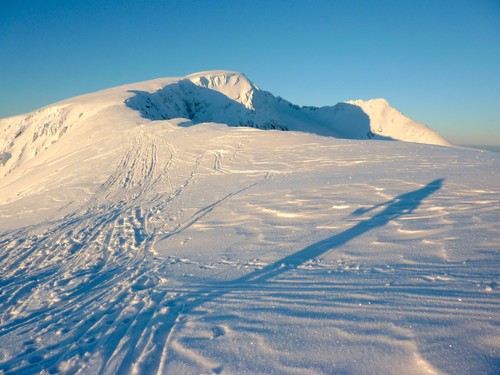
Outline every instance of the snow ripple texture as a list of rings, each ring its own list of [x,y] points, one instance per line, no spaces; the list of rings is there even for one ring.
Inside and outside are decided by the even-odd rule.
[[[5,138],[0,183],[0,372],[7,374],[233,374],[274,373],[497,374],[499,367],[499,251],[500,159],[499,154],[422,144],[368,140],[339,139],[301,132],[264,131],[250,127],[229,127],[195,111],[180,118],[150,107],[149,118],[126,102],[155,92],[175,103],[180,96],[164,94],[171,90],[192,90],[207,103],[232,100],[235,109],[216,115],[229,121],[241,112],[256,122],[256,87],[240,75],[213,73],[178,79],[166,79],[113,89],[63,102],[28,115],[0,121]],[[205,92],[218,87],[213,100]]]

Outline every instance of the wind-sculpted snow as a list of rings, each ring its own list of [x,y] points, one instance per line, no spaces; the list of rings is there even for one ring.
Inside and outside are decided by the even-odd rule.
[[[214,74],[136,84],[73,99],[26,116],[1,120],[3,162],[0,178],[0,374],[200,374],[302,373],[379,374],[497,374],[499,365],[500,280],[499,221],[500,154],[412,143],[341,139],[293,131],[263,131],[249,127],[228,127],[229,120],[248,117],[258,121],[259,91],[242,76]],[[271,104],[299,111],[287,102],[262,94]],[[200,98],[198,107],[182,103],[185,97]],[[225,105],[231,103],[226,112],[213,109]],[[226,120],[226,124],[199,122]]]
[[[53,144],[59,140],[69,129],[74,119],[68,120],[64,106],[56,106],[30,114],[24,117],[18,117],[5,122],[2,127],[2,136],[0,140],[0,151],[1,159],[0,164],[3,169],[9,171],[16,168],[20,163],[25,162],[48,149]],[[16,143],[24,147],[15,147]]]

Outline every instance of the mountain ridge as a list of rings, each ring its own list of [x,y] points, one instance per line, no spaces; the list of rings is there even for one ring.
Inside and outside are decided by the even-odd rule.
[[[246,126],[255,128],[299,131],[340,138],[357,139],[395,140],[451,146],[449,142],[428,127],[405,116],[394,108],[384,99],[346,101],[323,107],[299,106],[261,89],[240,72],[219,70],[196,73],[182,77],[163,78],[120,86],[64,100],[23,115],[0,119],[0,176],[7,174],[22,163],[27,162],[45,151],[76,128],[84,125],[90,133],[105,122],[113,125],[112,130],[119,133],[124,130],[153,121],[169,121],[182,126],[187,126],[209,122],[220,123],[232,126]]]
[[[315,107],[311,106],[299,106],[261,89],[241,73],[229,71],[207,71],[189,75],[178,80],[174,85],[181,85],[183,94],[177,92],[173,95],[186,97],[186,91],[192,93],[186,86],[191,86],[195,91],[210,90],[221,94],[244,107],[238,110],[232,109],[227,111],[232,102],[217,103],[219,111],[225,112],[220,118],[212,112],[208,117],[203,115],[209,107],[214,107],[214,103],[203,103],[202,108],[187,108],[187,116],[191,121],[195,116],[195,123],[208,122],[220,122],[235,126],[250,126],[262,129],[272,129],[304,131],[340,138],[355,139],[387,139],[452,146],[440,135],[425,125],[406,117],[390,105],[385,99],[355,100],[338,103],[332,106]],[[146,104],[132,98],[126,101],[134,109],[140,111],[143,116],[154,120],[186,117],[186,113],[165,116],[165,112],[175,112],[170,108],[161,105],[167,103],[175,90],[168,85],[154,92],[133,92],[148,98],[144,100],[155,103],[156,113],[151,113]],[[204,94],[201,100],[198,96],[195,101],[198,106],[203,102]],[[178,109],[183,107],[177,103]]]
[[[261,90],[242,76],[221,74],[163,79],[120,87],[70,99],[25,115],[0,121],[0,374],[230,373],[328,373],[419,374],[423,373],[496,374],[499,312],[494,302],[499,298],[498,221],[500,154],[406,142],[367,140],[367,125],[382,126],[382,133],[405,118],[383,100],[347,102],[324,108],[300,107]],[[254,128],[266,125],[282,125],[293,131],[265,131]],[[320,136],[328,131],[347,137],[365,136],[364,140]],[[328,126],[333,119],[347,128]]]

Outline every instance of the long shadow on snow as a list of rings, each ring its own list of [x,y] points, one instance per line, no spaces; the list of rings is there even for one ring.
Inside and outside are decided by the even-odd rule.
[[[198,291],[173,300],[169,304],[173,313],[179,315],[188,313],[208,301],[213,300],[235,290],[261,286],[272,278],[280,275],[332,250],[339,247],[371,230],[384,226],[390,221],[411,213],[421,205],[422,201],[440,189],[445,179],[436,179],[420,189],[401,195],[389,201],[379,204],[367,209],[359,209],[353,212],[353,215],[360,215],[381,207],[385,207],[382,211],[376,214],[369,219],[360,222],[354,226],[340,233],[313,244],[295,253],[280,259],[274,263],[230,282],[219,283],[209,287],[202,288]],[[175,317],[170,320],[170,331],[175,324]]]
[[[169,313],[153,317],[155,307],[165,299],[167,291],[163,290],[156,290],[151,297],[155,304],[138,313],[135,319],[138,325],[133,327],[134,332],[144,330],[148,323],[157,329],[154,335],[156,342],[168,342],[171,334],[179,316],[192,312],[198,307],[221,296],[250,288],[263,288],[271,279],[299,266],[310,260],[337,248],[373,229],[381,227],[403,215],[410,214],[419,207],[423,200],[441,188],[444,179],[438,179],[417,190],[399,196],[391,200],[366,209],[357,210],[352,214],[357,215],[364,214],[376,209],[384,209],[368,219],[360,222],[347,230],[311,245],[297,252],[283,258],[268,266],[250,273],[230,282],[216,283],[199,286],[198,290],[168,301]],[[32,373],[55,365],[63,358],[68,358],[79,352],[79,347],[70,346],[76,336],[78,339],[97,334],[90,329],[94,323],[89,319],[85,324],[78,328],[74,335],[40,350],[40,355],[45,355],[47,350],[56,352],[51,356],[39,362],[29,364],[21,369],[21,373]],[[80,299],[86,290],[97,288],[110,281],[109,277],[116,273],[108,269],[106,273],[81,289],[74,291],[72,305],[85,301]],[[103,347],[105,357],[109,357],[127,329],[128,324],[120,325],[120,330],[109,337]],[[137,342],[131,342],[129,348],[124,350],[123,361],[119,368],[125,372],[129,366],[137,361]],[[150,361],[137,364],[141,369],[153,372],[158,369],[161,363],[162,350],[152,350]],[[18,363],[19,357],[1,363],[0,368],[8,373],[10,369]],[[12,327],[3,327],[8,330],[25,325],[24,319],[19,321]],[[41,312],[31,315],[27,320],[31,321],[46,314]],[[37,353],[24,353],[19,356],[28,359],[30,354],[37,354],[36,359],[41,358]],[[137,334],[133,340],[138,340],[141,335]],[[125,299],[123,290],[121,299]],[[69,312],[66,308],[62,313]],[[103,288],[102,293],[107,293]],[[147,365],[147,369],[142,367]]]
[[[386,206],[384,210],[368,219],[360,222],[354,226],[338,234],[309,246],[274,263],[260,270],[255,271],[233,282],[237,284],[244,282],[260,283],[265,281],[284,272],[290,268],[295,268],[303,264],[309,260],[316,258],[327,252],[336,248],[373,229],[386,225],[388,222],[406,214],[411,214],[415,209],[419,207],[423,199],[424,199],[441,188],[444,179],[438,179],[431,182],[422,188],[399,196],[389,201],[374,206],[368,209],[361,209],[354,211],[353,215],[359,215],[377,208]]]

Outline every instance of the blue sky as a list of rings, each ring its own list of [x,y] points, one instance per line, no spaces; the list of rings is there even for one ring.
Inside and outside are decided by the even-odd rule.
[[[0,118],[27,112],[62,99],[122,84],[161,77],[180,76],[204,70],[225,69],[243,72],[260,87],[300,105],[332,105],[340,101],[383,97],[406,115],[431,127],[453,142],[461,144],[500,144],[500,2],[495,0],[379,1],[249,1],[71,0],[0,0]]]

